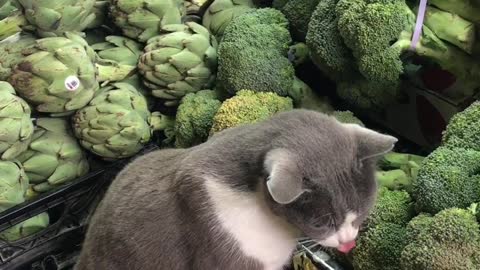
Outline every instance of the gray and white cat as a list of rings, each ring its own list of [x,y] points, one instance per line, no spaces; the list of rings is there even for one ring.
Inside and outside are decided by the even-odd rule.
[[[217,134],[204,144],[188,149],[159,150],[136,159],[119,173],[92,218],[76,270],[273,270],[279,270],[289,263],[298,238],[305,235],[325,246],[336,247],[353,240],[375,200],[376,186],[374,174],[377,157],[393,149],[396,139],[353,124],[342,124],[333,118],[313,111],[294,110],[278,114],[267,121],[226,130]]]

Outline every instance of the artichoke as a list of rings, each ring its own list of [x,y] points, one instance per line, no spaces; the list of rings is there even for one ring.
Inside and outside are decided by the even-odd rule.
[[[170,25],[163,27],[160,35],[149,40],[140,59],[138,67],[140,73],[143,77],[144,83],[148,88],[152,89],[153,96],[164,99],[166,106],[174,106],[178,105],[180,99],[188,93],[196,92],[203,89],[209,89],[215,81],[217,65],[217,43],[215,38],[201,25],[194,22],[189,22],[182,24]]]
[[[217,39],[220,42],[224,32],[227,26],[233,19],[250,10],[256,7],[252,1],[253,0],[215,0],[209,7],[205,13],[203,17],[203,21],[202,23]]]
[[[14,66],[22,60],[23,60],[24,56],[21,51],[27,47],[32,46],[35,42],[36,38],[29,34],[23,34],[17,39],[10,41],[5,40],[0,43],[0,81],[6,81],[12,72],[12,67]]]
[[[210,1],[208,0],[185,0],[184,3],[186,9],[186,13],[189,14],[197,14],[206,2]]]
[[[45,212],[24,221],[0,233],[0,239],[10,242],[16,241],[34,234],[48,227],[50,221],[48,213]]]
[[[12,61],[16,64],[12,69],[7,79],[17,91],[18,95],[22,97],[38,111],[60,115],[70,113],[87,105],[99,87],[98,81],[121,80],[133,72],[135,67],[127,65],[120,65],[114,62],[100,59],[87,43],[81,36],[71,33],[65,33],[63,37],[54,37],[38,39],[31,45],[21,50],[20,55],[25,56],[18,61]]]
[[[113,20],[114,24],[121,28],[124,35],[131,38],[137,39],[138,41],[145,42],[152,37],[156,36],[164,25],[171,24],[178,24],[182,22],[182,17],[186,14],[185,7],[182,0],[112,0],[110,8],[110,15]]]
[[[145,97],[138,92],[133,86],[127,83],[115,83],[101,89],[97,96],[90,102],[88,106],[76,112],[73,118],[73,124],[75,136],[80,140],[81,145],[93,153],[106,159],[115,159],[124,158],[132,156],[141,150],[151,137],[151,126],[150,128],[151,115],[148,109]]]
[[[110,60],[115,62],[119,64],[128,65],[136,67],[139,59],[142,53],[142,45],[131,39],[120,36],[107,36],[105,42],[97,43],[90,47],[96,51],[100,58]]]
[[[22,13],[21,14],[21,9],[18,1],[14,0],[0,0],[0,41],[1,41],[21,31],[23,27],[28,24]]]
[[[37,34],[41,37],[47,37],[60,36],[65,32],[81,32],[88,27],[87,26],[95,20],[94,7],[96,0],[64,0],[60,1],[44,0],[18,0],[24,10],[24,16],[31,25],[35,27]]]
[[[44,192],[49,190],[53,187],[75,179],[88,173],[89,167],[84,150],[81,148],[76,139],[71,133],[68,122],[64,119],[60,118],[39,118],[36,122],[36,126],[32,141],[27,151],[21,154],[18,159],[22,164],[29,179],[34,191],[39,192]]]
[[[24,202],[24,197],[29,185],[29,181],[28,177],[25,172],[23,166],[17,161],[0,161],[0,212],[4,211],[16,205]]]
[[[15,158],[20,154],[26,150],[32,138],[34,127],[31,118],[31,111],[29,105],[22,99],[16,95],[12,86],[6,82],[0,81],[0,159],[7,160],[11,160]]]

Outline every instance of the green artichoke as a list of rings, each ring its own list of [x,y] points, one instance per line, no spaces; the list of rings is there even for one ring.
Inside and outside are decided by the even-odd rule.
[[[203,6],[203,5],[209,1],[210,0],[185,0],[184,3],[186,9],[186,13],[189,14],[197,14]]]
[[[138,92],[133,86],[127,83],[115,83],[103,88],[89,104],[88,106],[76,112],[73,118],[73,124],[75,135],[80,141],[81,145],[93,153],[106,159],[115,159],[124,158],[132,156],[141,150],[151,137],[151,126],[150,128],[151,115],[148,109],[145,97]]]
[[[15,34],[20,32],[24,26],[28,24],[27,20],[23,17],[19,3],[15,0],[0,0],[0,41],[1,41]]]
[[[28,34],[24,34],[17,39],[10,41],[3,40],[0,44],[0,81],[6,81],[12,72],[12,67],[18,63],[23,60],[24,56],[22,52],[24,49],[35,44],[36,38],[32,35]]]
[[[11,85],[6,82],[0,81],[0,159],[7,160],[11,160],[15,158],[20,154],[26,150],[32,138],[34,127],[31,118],[31,111],[29,105],[22,99],[15,94],[15,91]]]
[[[15,0],[0,0],[0,20],[6,18],[14,13],[19,10],[19,5],[17,1]]]
[[[60,1],[44,0],[18,0],[24,10],[24,15],[28,21],[36,30],[37,34],[41,37],[46,37],[61,36],[65,32],[81,32],[88,27],[87,26],[95,20],[94,7],[96,0],[64,0]]]
[[[188,22],[184,24],[169,25],[162,28],[162,34],[149,40],[140,59],[138,67],[140,73],[143,77],[145,85],[152,90],[153,96],[164,99],[166,106],[174,106],[178,105],[180,99],[188,93],[196,92],[203,89],[209,89],[215,81],[217,65],[217,43],[215,38],[202,25],[192,22]]]
[[[0,239],[10,242],[16,241],[34,234],[48,227],[50,221],[48,213],[45,212],[24,221],[0,233]]]
[[[94,49],[101,58],[114,61],[120,64],[130,65],[133,66],[137,66],[140,57],[142,53],[143,46],[135,41],[121,36],[108,36],[104,39],[107,41],[92,45],[91,48]]]
[[[99,88],[98,81],[121,80],[135,71],[135,66],[124,65],[100,59],[83,38],[77,34],[65,33],[63,37],[54,37],[38,39],[31,45],[21,50],[20,55],[25,56],[18,61],[12,61],[16,64],[12,69],[7,79],[17,91],[18,95],[22,97],[38,111],[61,115],[70,113],[87,105]]]
[[[76,139],[71,133],[68,121],[61,118],[39,118],[37,121],[32,141],[27,151],[21,154],[18,159],[22,164],[29,178],[31,184],[34,184],[33,190],[37,192],[44,192],[49,190],[56,186],[75,179],[84,175],[89,172],[89,167],[84,150],[81,148]]]
[[[186,12],[183,0],[112,0],[110,8],[110,16],[113,20],[114,24],[121,28],[124,35],[131,38],[137,39],[138,41],[145,42],[152,37],[158,35],[160,30],[164,25],[171,24],[178,24],[182,22],[182,18]]]
[[[209,7],[205,13],[203,17],[203,21],[202,23],[217,39],[220,42],[226,27],[233,19],[254,8],[256,8],[252,0],[215,0]]]
[[[29,185],[29,181],[28,177],[25,172],[23,166],[17,161],[0,161],[0,212],[4,211],[12,207],[25,201],[24,197]]]

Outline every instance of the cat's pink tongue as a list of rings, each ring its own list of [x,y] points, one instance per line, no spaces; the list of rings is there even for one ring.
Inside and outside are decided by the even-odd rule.
[[[356,243],[354,239],[353,241],[343,244],[342,244],[336,249],[339,251],[343,253],[349,253],[354,247],[355,249]]]

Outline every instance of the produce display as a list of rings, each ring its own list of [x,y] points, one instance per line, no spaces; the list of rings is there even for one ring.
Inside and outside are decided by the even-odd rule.
[[[439,145],[427,153],[395,150],[384,155],[379,163],[376,176],[379,188],[377,201],[361,230],[355,249],[347,256],[327,250],[328,255],[345,269],[364,270],[471,270],[480,269],[480,104],[473,96],[480,87],[480,3],[468,0],[430,0],[422,16],[419,1],[341,0],[122,0],[99,1],[0,0],[0,212],[45,195],[92,172],[99,160],[109,163],[133,157],[149,144],[157,144],[161,147],[187,148],[198,145],[227,129],[264,120],[280,112],[301,108],[320,111],[342,122],[368,127],[372,124],[358,112],[382,113],[392,102],[404,99],[403,84],[409,71],[428,66],[437,66],[452,73],[461,84],[460,90],[444,93],[450,97],[467,97],[473,99],[450,120]],[[0,241],[13,242],[36,233],[49,226],[51,216],[47,211],[0,232]],[[304,252],[294,257],[295,269],[318,269]],[[328,80],[334,84],[331,90],[316,84]],[[412,37],[419,33],[418,43]]]

